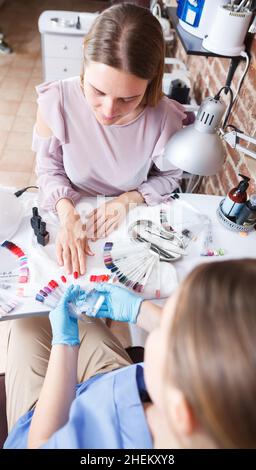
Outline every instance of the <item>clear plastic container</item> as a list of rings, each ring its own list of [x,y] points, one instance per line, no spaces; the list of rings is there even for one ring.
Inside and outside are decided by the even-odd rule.
[[[85,301],[81,302],[80,303],[76,305],[72,303],[69,303],[69,311],[71,316],[84,320],[84,315],[87,315],[91,317],[95,317],[97,314],[105,299],[105,296],[94,289],[92,289],[92,290],[88,292]]]

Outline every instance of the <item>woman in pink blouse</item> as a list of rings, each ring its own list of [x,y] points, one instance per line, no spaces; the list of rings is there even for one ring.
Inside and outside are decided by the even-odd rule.
[[[33,148],[37,153],[37,172],[40,189],[41,205],[44,209],[58,212],[60,227],[56,242],[57,257],[59,264],[64,266],[68,273],[76,272],[84,275],[86,264],[86,254],[93,254],[88,245],[88,238],[94,239],[107,235],[116,228],[129,209],[129,204],[145,202],[150,205],[160,203],[177,187],[182,171],[169,165],[168,171],[163,171],[161,154],[166,143],[175,132],[182,127],[182,121],[186,116],[181,105],[163,96],[162,87],[165,47],[161,25],[149,10],[132,4],[118,4],[106,10],[97,17],[84,41],[84,59],[82,76],[42,84],[37,87],[38,97],[38,111],[36,124],[34,129]],[[81,196],[94,196],[98,195],[117,196],[114,200],[104,204],[90,214],[85,230],[75,206]]]

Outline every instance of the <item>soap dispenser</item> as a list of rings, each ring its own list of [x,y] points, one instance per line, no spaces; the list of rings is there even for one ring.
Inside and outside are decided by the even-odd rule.
[[[239,182],[238,186],[237,186],[230,190],[225,199],[222,205],[222,211],[226,217],[235,222],[237,217],[247,200],[247,189],[249,185],[250,178],[241,174],[239,174],[243,179]]]

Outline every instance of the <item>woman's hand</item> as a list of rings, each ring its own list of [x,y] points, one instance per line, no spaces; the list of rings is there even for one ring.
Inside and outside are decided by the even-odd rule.
[[[86,233],[86,229],[80,218],[79,214],[77,214],[72,204],[68,201],[63,199],[59,201],[57,208],[61,224],[56,240],[56,254],[59,265],[64,266],[66,272],[69,274],[76,272],[82,275],[86,272],[86,254],[93,256],[94,254],[89,247]]]
[[[129,211],[131,205],[143,202],[143,197],[136,191],[132,191],[123,194],[117,197],[112,200],[101,205],[90,213],[86,224],[86,229],[88,238],[94,240],[107,237],[111,232],[120,227],[125,218]]]
[[[123,287],[107,283],[100,283],[95,285],[94,289],[104,296],[105,299],[95,317],[104,318],[108,318],[117,321],[122,322],[137,323],[137,325],[146,331],[149,332],[158,327],[162,316],[162,308],[159,306],[148,300],[144,300],[141,296]],[[93,316],[89,313],[87,313],[88,316]]]
[[[134,293],[123,287],[118,286],[111,284],[105,283],[101,283],[95,285],[94,289],[101,294],[104,295],[105,299],[96,316],[97,317],[108,318],[117,321],[121,322],[125,322],[136,323],[137,317],[139,313],[141,304],[143,301],[142,297]],[[88,316],[92,316],[89,313]]]
[[[81,290],[79,285],[70,285],[58,304],[55,309],[51,311],[49,317],[51,325],[52,331],[52,345],[57,344],[63,344],[71,346],[75,346],[80,344],[79,335],[78,324],[77,319],[72,317],[69,308],[69,303],[75,303],[85,298],[85,291]]]
[[[71,285],[66,291],[55,309],[51,311],[49,316],[52,330],[52,349],[50,355],[46,374],[34,412],[30,427],[27,446],[30,448],[37,448],[45,444],[54,433],[66,424],[69,418],[69,413],[72,402],[75,398],[77,381],[78,348],[80,343],[77,319],[70,317],[70,303],[75,304],[84,298],[86,294],[78,285],[75,286]]]

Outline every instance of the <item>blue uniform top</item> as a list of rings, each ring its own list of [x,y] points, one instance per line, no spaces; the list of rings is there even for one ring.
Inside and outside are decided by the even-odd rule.
[[[135,364],[107,373],[97,375],[77,386],[76,397],[71,406],[68,422],[51,436],[49,440],[43,445],[43,449],[76,448],[91,449],[98,448],[102,449],[109,448],[131,449],[135,448],[150,449],[153,445],[152,440],[146,420],[141,398],[146,392],[143,374],[143,364]],[[4,448],[26,448],[30,425],[33,414],[33,409],[19,419],[5,442]]]

